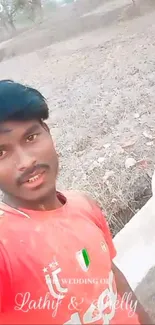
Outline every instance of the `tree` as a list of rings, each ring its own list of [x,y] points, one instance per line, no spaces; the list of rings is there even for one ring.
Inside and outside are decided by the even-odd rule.
[[[29,0],[28,3],[28,5],[30,13],[30,18],[33,19],[31,20],[35,22],[38,17],[42,19],[42,1],[40,0]],[[25,0],[26,2],[27,4],[27,0]]]
[[[22,0],[1,0],[1,4],[3,8],[3,10],[0,14],[1,22],[4,28],[8,30],[14,31],[16,30],[14,22],[15,17],[18,11],[22,6]]]
[[[0,0],[0,9],[3,7],[3,12],[1,9],[0,12],[0,20],[1,24],[6,31],[12,34],[13,33],[16,31],[15,22],[16,15],[22,10],[25,10],[25,13],[27,13],[30,19],[34,22],[36,21],[36,18],[42,19],[42,4],[41,0]]]

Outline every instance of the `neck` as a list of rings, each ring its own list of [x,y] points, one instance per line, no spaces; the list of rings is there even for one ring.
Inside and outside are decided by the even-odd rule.
[[[37,201],[32,201],[34,202],[29,201],[21,200],[15,197],[13,197],[7,194],[4,194],[3,201],[4,203],[17,209],[20,208],[31,210],[43,211],[54,210],[59,208],[63,205],[62,201],[61,203],[58,197],[55,189],[55,192],[51,194],[51,193],[45,198],[43,198]]]

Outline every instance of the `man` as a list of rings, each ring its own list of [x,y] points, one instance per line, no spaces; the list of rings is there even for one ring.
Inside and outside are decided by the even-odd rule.
[[[112,262],[116,254],[109,229],[104,216],[94,201],[83,195],[75,193],[59,193],[56,189],[56,180],[58,172],[58,159],[48,127],[44,122],[49,116],[49,111],[45,99],[38,91],[15,82],[5,80],[0,82],[0,187],[4,195],[0,207],[0,324],[150,324],[151,322],[140,304],[136,299],[124,276]]]

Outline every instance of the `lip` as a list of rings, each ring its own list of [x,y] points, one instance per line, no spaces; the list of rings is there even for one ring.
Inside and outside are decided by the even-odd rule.
[[[35,177],[36,176],[40,176],[37,179],[31,182],[26,181],[21,185],[28,189],[34,189],[41,186],[44,183],[45,179],[45,170],[44,172],[40,172],[32,174],[31,174],[29,178]]]
[[[41,168],[37,170],[36,170],[28,175],[29,176],[24,177],[22,181],[22,184],[26,183],[29,179],[40,174],[44,173],[45,171],[45,170]]]

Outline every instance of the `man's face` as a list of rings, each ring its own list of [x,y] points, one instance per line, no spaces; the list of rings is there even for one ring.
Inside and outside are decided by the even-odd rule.
[[[33,121],[19,122],[11,121],[0,124],[0,187],[2,191],[11,195],[21,200],[28,201],[38,201],[46,197],[51,191],[55,189],[55,185],[58,169],[58,161],[57,156],[50,133],[38,121],[32,120]]]

